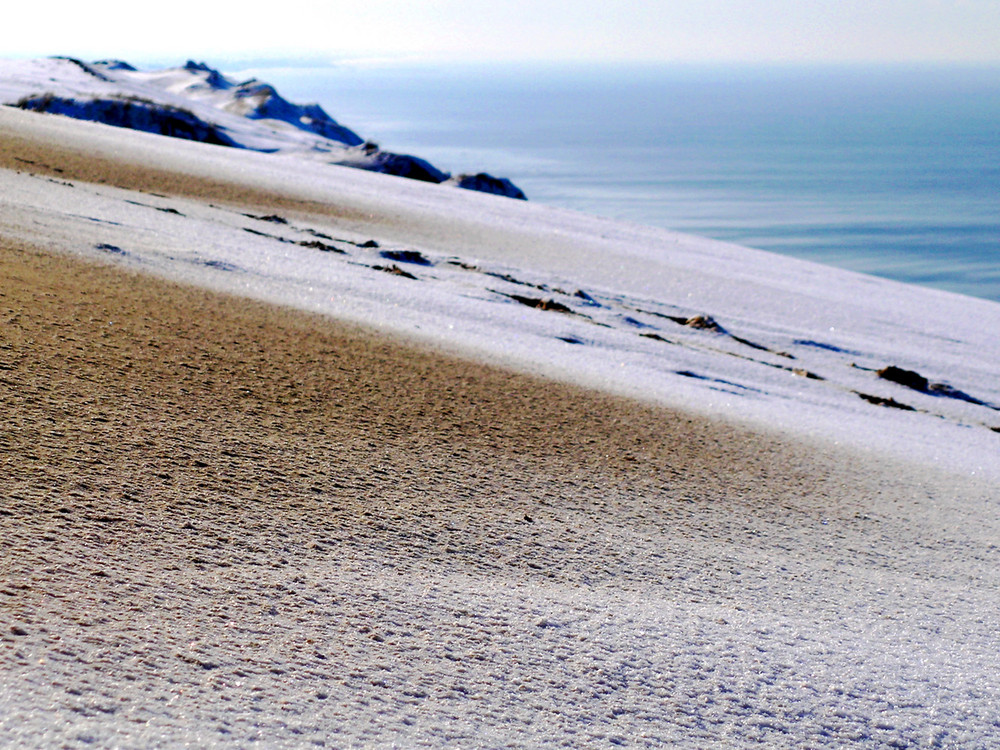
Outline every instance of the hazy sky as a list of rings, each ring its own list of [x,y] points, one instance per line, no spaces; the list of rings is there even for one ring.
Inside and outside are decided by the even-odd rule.
[[[173,0],[152,4],[126,0],[82,2],[19,0],[5,7],[0,35],[0,56],[74,55],[86,58],[117,57],[137,61],[172,61],[190,57],[212,61],[243,57],[317,57],[324,58],[405,56],[445,59],[719,61],[1000,61],[1000,0],[563,0],[283,0],[279,2],[234,4],[187,0]]]

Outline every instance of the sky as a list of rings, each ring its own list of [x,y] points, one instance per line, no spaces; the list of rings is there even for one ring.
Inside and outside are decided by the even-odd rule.
[[[304,58],[339,60],[355,58],[396,58],[437,60],[710,62],[1000,62],[1000,0],[613,0],[350,0],[298,0],[240,5],[183,0],[149,4],[129,0],[9,3],[0,32],[0,57],[70,55],[92,60],[113,57],[135,62],[173,62],[189,58],[211,61]]]

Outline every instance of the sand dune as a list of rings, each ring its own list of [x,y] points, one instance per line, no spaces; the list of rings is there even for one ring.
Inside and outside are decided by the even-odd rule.
[[[996,637],[996,525],[991,486],[899,462],[890,463],[820,441],[790,438],[481,364],[320,316],[184,286],[6,239],[0,251],[0,404],[0,548],[0,744],[30,746],[469,746],[813,746],[985,746],[997,741]],[[69,178],[258,208],[274,202],[257,189],[88,155],[38,139],[4,138],[0,165]],[[309,209],[287,197],[275,199],[290,211]]]

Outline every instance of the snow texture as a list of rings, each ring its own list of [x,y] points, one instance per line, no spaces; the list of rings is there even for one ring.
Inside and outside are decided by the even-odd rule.
[[[378,608],[402,626],[416,618],[450,623],[432,636],[405,631],[397,636],[425,656],[466,646],[469,631],[478,634],[483,659],[468,659],[461,679],[483,698],[476,712],[453,716],[434,740],[493,746],[565,743],[567,727],[588,727],[569,744],[832,747],[989,747],[1000,742],[996,608],[996,489],[1000,484],[1000,304],[869,277],[711,240],[335,166],[314,159],[319,137],[277,120],[251,119],[229,110],[239,101],[205,69],[141,74],[110,63],[87,66],[49,60],[4,64],[0,94],[9,100],[43,88],[58,97],[119,96],[123,80],[175,96],[178,107],[190,107],[199,84],[230,136],[255,151],[240,151],[4,108],[0,128],[29,130],[87,153],[254,189],[292,206],[249,212],[241,206],[54,178],[31,162],[0,172],[0,218],[3,235],[162,276],[352,321],[492,362],[802,438],[830,443],[981,482],[983,497],[960,506],[928,497],[918,513],[927,530],[921,546],[905,551],[906,576],[881,551],[841,549],[822,524],[797,534],[788,557],[755,558],[752,545],[691,540],[675,560],[731,559],[731,576],[749,575],[731,601],[724,580],[713,580],[710,597],[682,605],[633,590],[484,586],[484,581],[428,578],[421,596],[377,567],[347,571],[345,618],[363,619],[375,588]],[[497,692],[519,691],[520,670],[499,675],[492,659],[499,652],[549,672],[550,682],[528,703],[559,706],[567,726],[513,727],[524,715],[491,715]],[[413,702],[439,692],[413,660],[385,674]],[[595,689],[607,691],[606,720],[575,724],[574,716]],[[948,567],[929,567],[930,551],[973,544],[981,551]],[[854,555],[874,561],[861,579],[839,572]],[[647,738],[620,734],[619,716],[657,733]],[[221,686],[236,698],[233,710],[253,717],[242,687]],[[386,686],[368,682],[343,698],[368,699]],[[670,723],[650,714],[646,696],[669,708]],[[291,707],[308,713],[308,697],[292,691],[285,697]],[[692,563],[677,575],[696,583],[706,572]],[[205,663],[216,661],[223,648],[205,644]],[[345,640],[345,651],[370,649],[367,642]],[[378,742],[362,732],[345,743]],[[792,568],[799,588],[782,588]],[[307,573],[318,578],[336,574],[318,567]],[[282,154],[258,153],[280,141]]]

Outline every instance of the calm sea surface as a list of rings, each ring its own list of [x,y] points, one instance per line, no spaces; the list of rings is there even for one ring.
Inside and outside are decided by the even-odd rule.
[[[387,66],[351,66],[312,68],[258,68],[252,71],[294,101],[319,101],[337,120],[387,149],[416,154],[451,172],[485,171],[514,180],[532,200],[631,221],[682,230],[861,271],[1000,301],[1000,68],[721,67]]]

